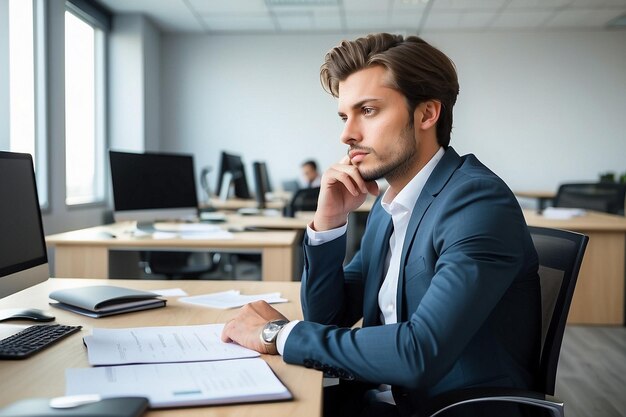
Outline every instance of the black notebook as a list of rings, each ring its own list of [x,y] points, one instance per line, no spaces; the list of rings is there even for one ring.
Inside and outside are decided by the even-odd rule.
[[[59,302],[49,304],[55,307],[63,309],[87,316],[96,318],[136,311],[164,307],[166,304],[166,300],[159,298],[159,295],[151,292],[106,285],[99,286],[91,286],[59,290],[50,293],[49,297]]]

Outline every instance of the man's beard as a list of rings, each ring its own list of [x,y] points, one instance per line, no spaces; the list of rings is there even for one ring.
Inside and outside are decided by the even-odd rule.
[[[417,153],[417,149],[414,137],[413,124],[409,123],[402,131],[398,140],[402,142],[405,146],[393,159],[387,162],[383,162],[381,166],[376,167],[369,171],[367,171],[357,166],[362,178],[366,181],[373,181],[384,177],[388,182],[392,182],[396,178],[404,176],[410,169]],[[368,150],[371,154],[376,155],[372,148],[360,148],[357,146],[349,149],[361,149]]]

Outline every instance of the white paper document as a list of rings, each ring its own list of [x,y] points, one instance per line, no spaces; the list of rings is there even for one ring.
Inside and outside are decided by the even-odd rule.
[[[180,288],[169,288],[167,289],[150,290],[150,292],[152,292],[161,296],[168,297],[176,297],[187,296],[189,295],[185,291]]]
[[[177,362],[210,361],[229,359],[258,357],[259,353],[236,344],[222,342],[220,337],[224,324],[212,324],[208,325],[184,326],[149,327],[118,329],[93,328],[92,335],[83,338],[88,350],[88,357],[90,365],[104,365]]]
[[[98,394],[103,398],[125,396],[143,396],[149,398],[151,408],[187,406],[280,400],[292,399],[291,394],[261,358],[211,362],[150,364],[92,368],[66,369],[66,395]]]
[[[230,290],[228,291],[180,298],[179,301],[187,303],[199,305],[214,308],[224,309],[240,307],[249,303],[260,300],[265,300],[268,304],[289,302],[286,298],[281,298],[281,294],[279,292],[262,294],[244,295],[237,290]]]
[[[570,219],[572,218],[586,215],[586,211],[584,209],[574,208],[549,207],[548,207],[542,211],[544,217],[551,219]]]

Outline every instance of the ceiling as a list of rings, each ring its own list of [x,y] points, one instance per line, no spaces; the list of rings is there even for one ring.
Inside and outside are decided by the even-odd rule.
[[[332,33],[385,31],[407,33],[468,31],[483,32],[512,30],[523,31],[573,29],[581,30],[626,27],[626,0],[97,0],[114,13],[140,13],[149,17],[162,31],[170,32],[218,33],[222,34],[263,33],[273,34],[288,33]]]

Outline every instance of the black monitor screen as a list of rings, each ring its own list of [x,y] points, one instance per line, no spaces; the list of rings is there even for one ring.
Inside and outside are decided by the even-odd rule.
[[[229,172],[232,174],[232,180],[234,184],[235,196],[236,197],[244,199],[250,199],[251,197],[247,181],[244,165],[241,157],[237,155],[222,152],[217,186],[216,188],[216,192],[219,196],[222,192],[221,188],[223,184],[224,173]]]
[[[198,204],[196,191],[193,161],[193,157],[189,155],[158,153],[131,153],[110,151],[111,174],[115,211],[179,208],[196,208]]]
[[[31,155],[5,152],[0,152],[0,277],[39,265],[47,263],[47,257],[42,224],[32,160]]]
[[[266,198],[265,194],[271,191],[269,184],[269,177],[267,168],[267,164],[264,162],[253,162],[253,170],[255,185],[255,194],[256,200],[258,204],[258,208],[266,208]]]

